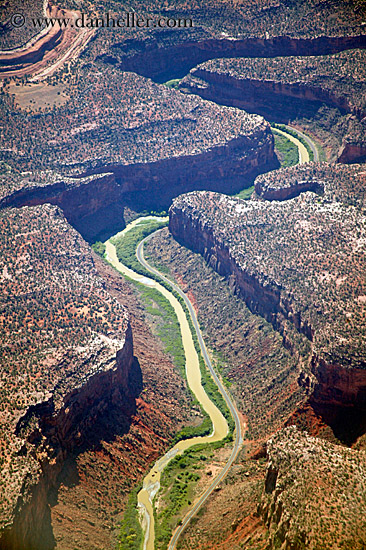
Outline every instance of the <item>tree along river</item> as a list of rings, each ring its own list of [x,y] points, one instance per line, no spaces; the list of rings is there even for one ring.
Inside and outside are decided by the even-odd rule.
[[[289,140],[295,144],[298,149],[299,155],[299,164],[301,164],[309,162],[310,160],[309,154],[306,148],[302,142],[298,139],[290,134],[277,128],[272,128],[272,131],[279,134],[284,136]],[[305,138],[304,134],[302,134]]]
[[[118,271],[132,279],[147,286],[157,289],[170,303],[173,307],[179,322],[186,361],[186,376],[189,387],[210,418],[213,426],[212,432],[209,436],[197,437],[180,441],[155,463],[153,467],[144,479],[142,489],[138,495],[138,505],[141,511],[141,522],[144,533],[144,550],[154,550],[154,540],[155,536],[153,506],[153,500],[160,487],[160,477],[163,470],[172,458],[183,453],[187,449],[197,444],[217,442],[225,438],[229,430],[227,421],[221,412],[206,394],[201,382],[201,375],[199,362],[188,320],[182,306],[175,296],[164,287],[154,280],[136,273],[118,260],[116,249],[112,241],[116,238],[120,238],[143,220],[149,219],[161,221],[165,219],[153,217],[145,218],[140,218],[131,223],[123,230],[105,242],[107,259]],[[236,456],[242,441],[240,424],[235,407],[215,374],[214,378],[227,403],[234,418],[236,426],[236,439],[233,451],[224,472],[219,475],[226,474]],[[140,262],[144,261],[144,266],[157,273],[155,269],[151,268],[144,259],[138,258]],[[204,343],[200,341],[201,349],[206,360],[207,351],[203,349]],[[161,274],[159,275],[168,280]]]

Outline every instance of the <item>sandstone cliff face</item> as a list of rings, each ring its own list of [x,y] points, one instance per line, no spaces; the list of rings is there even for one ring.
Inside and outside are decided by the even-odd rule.
[[[98,435],[107,419],[113,422],[112,431],[116,424],[115,419],[116,413],[128,430],[129,420],[136,410],[135,399],[141,388],[138,379],[138,373],[133,363],[133,349],[131,328],[127,328],[125,341],[98,342],[91,346],[83,360],[94,367],[95,373],[88,376],[85,380],[62,395],[59,388],[46,402],[41,402],[29,408],[26,414],[20,419],[16,428],[16,435],[24,441],[21,452],[27,462],[27,471],[15,507],[3,528],[0,544],[0,548],[6,550],[47,550],[54,547],[49,505],[51,492],[57,493],[58,485],[58,476],[69,454],[97,443]],[[116,347],[120,348],[114,358],[112,349]],[[112,342],[112,348],[108,349]]]
[[[80,178],[66,178],[56,174],[49,175],[50,183],[44,182],[40,184],[29,182],[17,182],[18,189],[8,193],[3,191],[0,201],[0,208],[12,207],[33,206],[49,203],[60,207],[70,224],[81,233],[86,240],[94,240],[124,226],[123,209],[126,205],[135,208],[168,208],[173,198],[182,193],[198,189],[204,189],[231,193],[240,191],[246,183],[266,170],[277,167],[274,151],[273,137],[268,124],[263,121],[251,136],[241,136],[228,142],[225,146],[209,148],[206,152],[194,155],[186,155],[149,163],[144,163],[113,165],[95,169],[87,169]]]
[[[186,212],[182,212],[174,202],[169,211],[169,229],[172,235],[182,244],[203,255],[209,265],[219,273],[227,278],[230,286],[234,291],[240,294],[252,311],[261,315],[274,325],[275,329],[280,329],[283,319],[291,319],[298,330],[312,340],[312,330],[307,321],[301,318],[301,313],[293,310],[291,303],[282,295],[280,286],[275,284],[267,284],[259,279],[255,274],[242,269],[232,256],[229,246],[215,236],[212,227],[202,224],[198,217],[192,217]]]
[[[0,157],[13,168],[6,176],[1,177],[0,207],[34,205],[48,202],[60,206],[70,222],[89,240],[104,230],[123,225],[122,210],[124,205],[146,208],[167,207],[174,196],[195,189],[209,189],[231,192],[243,189],[255,175],[277,166],[272,135],[269,124],[259,115],[250,115],[240,110],[219,106],[192,95],[182,94],[132,73],[122,73],[110,67],[101,67],[96,76],[89,66],[83,65],[75,83],[70,83],[66,91],[70,98],[64,106],[41,114],[31,113],[26,115],[19,109],[13,110],[10,99],[6,97],[0,109],[4,116],[4,124],[8,129]],[[37,146],[30,147],[29,135]]]
[[[273,201],[271,200],[282,201],[290,199],[298,196],[302,193],[309,191],[320,194],[324,193],[324,187],[322,181],[297,181],[296,184],[280,187],[273,187],[267,186],[266,188],[262,185],[262,181],[257,178],[255,182],[255,191],[258,196],[266,200]]]
[[[17,184],[18,189],[7,194],[3,193],[0,202],[0,208],[12,207],[33,206],[49,203],[60,207],[70,224],[82,234],[85,239],[92,240],[101,234],[105,234],[123,226],[123,207],[125,203],[123,199],[123,191],[117,183],[113,174],[109,173],[85,178],[66,178],[56,174],[49,175],[49,182],[44,182],[20,181]]]
[[[345,309],[354,311],[347,316],[351,319],[357,310],[363,317],[362,298],[359,306],[355,306],[355,299],[342,292],[329,302],[330,294],[324,294],[324,279],[318,277],[322,268],[314,263],[319,254],[311,249],[312,237],[306,245],[310,228],[308,220],[300,221],[307,207],[305,197],[301,204],[290,203],[285,207],[254,201],[247,203],[216,195],[195,193],[177,198],[170,209],[169,229],[175,239],[182,244],[201,254],[210,266],[226,278],[231,288],[243,298],[250,309],[266,318],[283,336],[285,345],[296,354],[297,345],[289,327],[293,327],[309,341],[311,360],[297,382],[306,389],[312,401],[320,406],[332,424],[336,423],[336,415],[325,407],[346,411],[350,407],[364,418],[366,377],[362,343],[358,341],[360,333],[360,323],[352,326],[352,322],[345,321],[344,312],[335,313],[339,304],[351,300]],[[336,243],[334,249],[326,237],[329,258],[321,266],[330,265],[338,254]],[[290,226],[295,228],[306,227],[306,233],[296,234],[297,245],[290,250],[287,242],[294,242],[294,234],[287,231]],[[328,316],[322,312],[333,307],[334,317],[331,325],[327,323]],[[315,208],[311,206],[307,216],[315,215]],[[344,209],[341,222],[347,224]],[[319,224],[325,215],[324,209],[319,217]],[[307,257],[308,253],[314,265],[310,266]],[[321,291],[317,286],[317,279],[321,281]],[[303,241],[304,248],[300,247],[298,238]],[[350,254],[348,261],[351,266],[353,262]],[[343,244],[338,252],[344,254]],[[358,278],[360,266],[354,273]],[[335,207],[329,206],[333,216]],[[347,268],[346,279],[351,275]],[[312,304],[312,298],[320,301]],[[314,276],[309,274],[314,269]],[[334,336],[329,336],[335,330]]]
[[[0,334],[4,354],[1,358],[1,389],[0,446],[2,505],[0,509],[0,548],[8,550],[53,549],[54,543],[50,521],[49,498],[57,494],[59,474],[67,457],[97,443],[102,435],[112,438],[117,428],[121,434],[127,431],[136,408],[135,399],[141,389],[141,374],[133,359],[132,335],[126,310],[107,293],[94,267],[90,249],[74,229],[68,225],[58,208],[46,205],[7,210],[1,212],[1,301],[2,320]]]
[[[311,115],[316,112],[322,102],[338,108],[343,112],[353,112],[353,108],[349,103],[346,98],[338,96],[334,93],[314,85],[298,82],[290,83],[244,78],[239,79],[229,74],[220,74],[207,70],[202,66],[192,69],[189,75],[180,82],[180,90],[196,94],[205,99],[217,102],[224,105],[228,105],[246,110],[250,112],[256,112],[272,118],[287,120],[298,116]]]
[[[174,197],[182,193],[197,189],[204,189],[230,193],[237,192],[243,188],[244,183],[254,178],[257,174],[277,166],[274,154],[273,137],[267,124],[263,121],[252,136],[241,136],[228,142],[225,146],[209,148],[206,152],[194,155],[186,155],[150,163],[139,163],[127,165],[112,165],[97,170],[100,174],[104,171],[113,172],[120,187],[120,195],[125,204],[136,207],[168,207]],[[89,174],[93,171],[85,171],[84,176]]]
[[[351,144],[346,142],[342,146],[339,152],[338,158],[338,162],[342,163],[346,163],[361,162],[365,159],[366,155],[366,146]]]
[[[352,162],[365,156],[365,121],[366,105],[364,99],[366,90],[365,85],[365,51],[361,49],[344,51],[334,55],[264,58],[237,58],[212,60],[192,69],[179,85],[183,92],[193,93],[206,99],[247,110],[252,113],[258,112],[271,120],[285,121],[298,119],[312,119],[316,128],[318,124],[337,140],[339,144],[333,151],[339,162]]]
[[[362,527],[364,503],[358,499],[358,491],[364,491],[365,453],[338,446],[297,431],[293,426],[280,431],[267,442],[268,463],[265,489],[259,509],[269,530],[268,549],[294,550],[322,548],[332,550],[336,548],[347,548],[362,549],[365,542],[365,535]]]

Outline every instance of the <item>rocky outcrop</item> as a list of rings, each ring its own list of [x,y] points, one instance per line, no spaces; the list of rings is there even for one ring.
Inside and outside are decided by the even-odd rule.
[[[50,522],[49,500],[57,495],[59,481],[58,476],[67,458],[99,443],[101,437],[110,438],[128,431],[136,407],[135,400],[141,389],[141,375],[138,364],[134,362],[132,335],[126,310],[108,294],[94,267],[90,249],[77,232],[68,224],[58,208],[50,205],[3,210],[0,216],[3,238],[1,242],[1,304],[2,318],[1,345],[5,352],[1,359],[1,390],[7,401],[1,403],[0,446],[2,505],[0,512],[0,548],[6,550],[52,549],[54,544]],[[8,238],[18,245],[8,250]]]
[[[204,65],[192,69],[187,77],[182,80],[179,87],[182,91],[196,94],[205,99],[224,105],[240,108],[252,113],[259,113],[270,119],[283,120],[293,119],[297,117],[314,115],[319,107],[323,103],[339,108],[343,113],[350,112],[354,110],[345,97],[339,96],[334,93],[309,83],[298,82],[290,83],[269,80],[260,80],[253,78],[238,78],[229,74],[222,74],[206,69]]]
[[[47,178],[40,182],[35,177],[19,178],[17,185],[18,189],[7,194],[3,192],[3,196],[0,201],[0,208],[30,206],[34,206],[48,203],[59,206],[62,210],[69,223],[79,231],[86,240],[94,240],[99,236],[109,234],[114,230],[123,227],[123,207],[125,203],[123,199],[123,190],[117,183],[113,174],[109,173],[83,178],[66,178],[56,174],[49,174]]]
[[[271,187],[269,186],[263,187],[263,181],[257,178],[255,181],[255,191],[258,196],[266,200],[284,201],[298,196],[302,193],[309,191],[319,194],[323,194],[324,190],[324,186],[323,182],[310,179],[301,181],[291,182],[287,182],[289,185],[278,187],[275,186]]]
[[[188,75],[180,82],[179,87],[183,92],[193,93],[205,99],[217,102],[221,104],[240,108],[252,113],[259,113],[269,119],[285,122],[297,119],[313,119],[337,139],[339,146],[333,151],[339,162],[361,162],[365,154],[365,123],[366,105],[364,99],[366,90],[365,83],[365,50],[357,49],[330,55],[296,57],[216,59],[202,64],[192,69]]]
[[[62,9],[56,6],[52,6],[46,2],[41,3],[37,0],[38,6],[33,5],[31,12],[26,13],[15,6],[8,16],[15,17],[15,21],[21,22],[21,18],[24,14],[24,25],[4,24],[1,41],[14,43],[14,47],[8,49],[0,50],[0,79],[19,77],[40,73],[44,69],[56,61],[74,56],[88,41],[94,33],[94,29],[76,29],[73,21],[79,12]],[[48,17],[48,24],[43,23]],[[31,39],[24,44],[27,37]]]
[[[348,143],[347,144],[347,140],[342,146],[339,152],[337,161],[341,163],[345,163],[362,162],[366,157],[366,145],[360,145]]]
[[[17,69],[23,68],[24,65],[31,63],[35,63],[41,60],[47,51],[54,49],[60,43],[62,36],[62,30],[54,26],[51,31],[44,36],[41,36],[31,48],[14,52],[10,50],[7,52],[0,52],[0,77],[6,77],[8,72]]]
[[[149,163],[110,165],[100,168],[86,170],[80,178],[66,178],[56,174],[49,174],[48,181],[36,182],[25,178],[17,183],[18,189],[7,194],[3,191],[3,196],[0,200],[0,208],[30,206],[48,203],[60,206],[69,223],[79,231],[86,240],[93,240],[103,238],[124,226],[123,209],[126,205],[135,208],[168,208],[173,198],[181,193],[199,189],[207,189],[229,193],[235,193],[242,189],[244,182],[253,181],[258,174],[277,166],[273,145],[273,137],[267,124],[263,122],[254,134],[249,137],[241,136],[228,142],[225,146],[214,147],[201,154],[176,157]]]
[[[196,189],[211,189],[230,193],[240,190],[258,174],[279,165],[274,153],[274,143],[269,124],[259,115],[251,115],[240,110],[219,106],[192,95],[188,96],[131,73],[121,73],[109,67],[101,67],[96,76],[86,63],[80,70],[78,86],[69,89],[70,100],[63,107],[40,113],[4,112],[4,126],[10,125],[0,156],[12,168],[1,180],[0,207],[32,205],[50,202],[61,207],[70,222],[89,240],[103,231],[123,225],[123,205],[139,208],[164,208],[169,206],[172,198],[180,193]],[[38,147],[30,147],[30,135]],[[25,131],[18,131],[22,124]]]
[[[333,203],[331,189],[325,184],[324,200],[311,194],[286,202],[241,201],[211,193],[192,193],[176,198],[170,210],[169,230],[178,242],[201,254],[210,266],[226,278],[231,288],[244,299],[251,311],[260,314],[282,334],[284,344],[293,354],[297,354],[304,368],[297,382],[305,389],[312,402],[342,440],[352,441],[365,429],[366,393],[366,374],[364,356],[364,342],[360,334],[360,321],[353,323],[354,318],[363,316],[363,293],[357,300],[350,296],[346,287],[340,285],[347,280],[358,280],[362,268],[350,254],[349,265],[342,268],[337,257],[349,248],[343,236],[348,235],[355,247],[361,236],[356,232],[353,238],[348,225],[346,206]],[[352,436],[346,437],[344,427],[340,430],[338,419],[351,408],[359,420]],[[356,172],[343,167],[332,185],[337,186],[338,200],[342,200],[342,185],[356,177]],[[339,207],[339,235],[334,239],[334,216]],[[324,265],[337,265],[336,273],[322,276]],[[293,330],[306,337],[308,344],[296,339]],[[327,209],[331,217],[331,233],[328,232]],[[332,321],[322,312],[332,308]],[[296,182],[296,171],[289,169],[289,175]],[[330,169],[326,164],[322,169],[324,177]],[[319,234],[324,234],[324,246],[320,243]],[[352,218],[355,211],[352,207],[349,211]],[[339,282],[330,288],[332,280]],[[313,174],[316,183],[320,180]],[[266,177],[259,177],[265,183]],[[344,307],[348,313],[345,319]]]
[[[364,453],[329,443],[300,432],[293,426],[280,431],[267,442],[268,465],[264,491],[259,509],[269,531],[267,549],[296,550],[321,548],[325,550],[342,547],[360,549],[364,547],[365,539],[362,527],[364,505],[358,498],[358,491],[363,489],[366,463]],[[342,519],[338,514],[342,509]]]
[[[107,437],[108,431],[111,435],[119,429],[119,434],[128,431],[130,420],[136,409],[135,399],[141,389],[141,381],[137,365],[133,361],[132,331],[128,326],[124,342],[120,340],[119,349],[114,358],[112,350],[108,350],[108,342],[99,341],[89,350],[90,355],[84,359],[91,364],[95,370],[83,381],[63,395],[58,387],[47,401],[30,407],[24,416],[18,421],[16,433],[24,442],[19,452],[28,463],[27,470],[16,505],[3,528],[0,544],[2,550],[48,550],[54,547],[49,505],[52,491],[57,493],[59,483],[58,478],[65,461],[71,453],[95,445],[101,436]],[[98,355],[102,360],[97,367],[95,359]]]
[[[126,205],[138,207],[169,207],[172,199],[183,192],[202,189],[233,193],[237,192],[242,189],[244,181],[254,180],[257,174],[278,166],[274,155],[273,140],[269,127],[265,123],[251,136],[241,136],[220,147],[213,147],[200,154],[175,157],[150,163],[139,163],[127,165],[110,165],[105,168],[96,169],[100,174],[104,171],[113,172],[116,180],[120,187],[121,196]],[[90,171],[86,171],[83,175],[88,175]]]
[[[256,199],[271,201],[282,201],[296,197],[308,191],[315,193],[326,200],[354,206],[362,209],[365,205],[364,187],[365,181],[365,173],[362,165],[349,166],[340,164],[316,163],[311,162],[270,172],[258,176],[254,183]]]
[[[273,324],[274,328],[280,330],[284,319],[290,319],[299,331],[306,335],[310,341],[313,336],[313,331],[307,320],[302,319],[301,313],[293,309],[293,305],[288,299],[284,298],[280,284],[275,284],[266,281],[266,276],[257,277],[254,272],[243,269],[233,256],[230,246],[218,237],[211,226],[205,224],[196,216],[190,216],[188,212],[180,209],[178,205],[179,197],[169,210],[169,229],[174,238],[183,245],[202,255],[210,266],[221,275],[227,278],[229,284],[233,291],[241,295],[251,311],[260,314]]]

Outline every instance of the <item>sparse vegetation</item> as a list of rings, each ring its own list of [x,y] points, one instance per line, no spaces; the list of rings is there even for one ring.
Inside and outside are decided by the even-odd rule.
[[[289,394],[285,387],[294,383],[297,376],[296,371],[297,357],[293,356],[284,348],[282,339],[264,319],[251,313],[241,298],[233,294],[224,280],[207,265],[201,256],[196,254],[180,245],[165,230],[153,236],[145,248],[145,256],[151,264],[160,269],[162,265],[169,269],[170,276],[179,281],[186,293],[193,297],[200,326],[207,344],[212,351],[211,356],[225,380],[231,383],[231,390],[240,409],[247,417],[253,438],[263,437],[279,426],[280,418],[290,414],[296,402],[301,401],[301,389]]]
[[[118,550],[140,550],[143,540],[143,534],[138,515],[137,504],[137,495],[142,486],[139,485],[131,491],[128,500],[121,524],[118,545]]]
[[[29,476],[30,488],[39,471],[39,464],[35,457],[37,446],[47,443],[47,448],[38,451],[51,460],[57,456],[57,443],[50,444],[50,440],[42,436],[36,414],[26,415],[28,411],[42,403],[51,408],[53,402],[61,409],[63,397],[81,386],[92,376],[104,372],[105,365],[115,358],[116,351],[122,348],[128,325],[127,313],[123,307],[106,292],[93,264],[90,248],[75,230],[71,228],[58,208],[47,204],[42,206],[3,210],[0,214],[1,237],[0,272],[1,297],[0,334],[2,353],[0,375],[0,459],[2,463],[0,482],[2,486],[2,507],[0,515],[0,526],[8,521],[19,498],[25,478]],[[27,441],[30,433],[39,434],[33,444]]]
[[[283,539],[278,512],[281,506],[281,516],[287,517],[286,539],[292,545],[313,550],[320,547],[325,550],[342,550],[350,549],[361,550],[365,544],[365,534],[363,527],[366,510],[364,496],[365,492],[366,456],[364,452],[360,452],[332,444],[299,432],[293,426],[276,434],[267,444],[269,465],[267,475],[266,489],[262,497],[261,511],[269,527],[271,548],[277,548]]]
[[[246,188],[241,191],[236,195],[235,196],[244,200],[246,200],[250,199],[254,191],[254,185],[251,186]]]
[[[321,356],[327,363],[341,365],[345,368],[364,368],[366,332],[359,328],[365,324],[364,304],[366,273],[365,257],[358,248],[365,237],[362,213],[364,196],[363,171],[356,179],[344,178],[344,185],[354,186],[358,191],[356,195],[343,194],[342,183],[342,174],[348,173],[345,167],[333,170],[334,177],[339,171],[340,180],[334,178],[325,185],[323,197],[313,193],[304,194],[290,201],[277,202],[244,201],[209,192],[196,192],[181,196],[175,200],[170,211],[171,225],[176,233],[184,225],[184,233],[175,235],[188,245],[192,242],[196,243],[195,248],[200,250],[201,227],[211,227],[209,239],[205,240],[205,257],[210,258],[211,245],[229,251],[228,266],[234,265],[242,271],[244,280],[254,280],[265,291],[260,301],[255,300],[245,284],[237,282],[241,293],[255,311],[260,308],[282,332],[290,322],[317,348],[317,357]],[[266,293],[270,291],[276,295],[281,307],[279,312],[275,310],[272,299],[267,301]],[[317,165],[311,165],[307,168],[317,173]],[[284,170],[296,172],[295,167]]]
[[[170,88],[179,89],[179,85],[180,79],[172,79],[166,82],[165,81],[165,85]]]

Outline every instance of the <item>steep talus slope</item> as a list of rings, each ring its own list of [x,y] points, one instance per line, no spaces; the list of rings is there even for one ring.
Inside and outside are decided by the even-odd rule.
[[[340,409],[364,411],[366,406],[366,384],[364,327],[365,319],[365,269],[364,254],[365,232],[363,176],[360,168],[348,168],[353,172],[343,179],[337,179],[337,169],[328,171],[329,183],[322,197],[313,193],[302,193],[299,197],[283,202],[273,202],[254,200],[247,202],[213,193],[192,193],[176,198],[170,210],[170,231],[179,242],[202,254],[211,266],[228,279],[229,283],[244,299],[251,310],[264,316],[281,333],[288,349],[296,348],[290,332],[294,328],[306,337],[312,348],[312,361],[304,363],[299,382],[307,387],[309,395],[319,404],[329,408],[329,421],[335,423]],[[358,416],[359,430],[364,431],[363,413]],[[359,196],[350,194],[352,186],[360,190]],[[343,433],[345,440],[351,435]]]
[[[1,213],[1,342],[3,351],[1,373],[1,489],[3,495],[1,513],[1,548],[51,548],[53,536],[49,520],[48,492],[57,487],[57,476],[70,452],[98,442],[99,430],[108,430],[109,423],[119,426],[122,431],[127,431],[136,408],[135,398],[141,388],[141,374],[133,359],[132,333],[125,308],[108,294],[94,268],[90,250],[78,233],[69,226],[58,208],[49,204],[33,208],[7,209]]]

